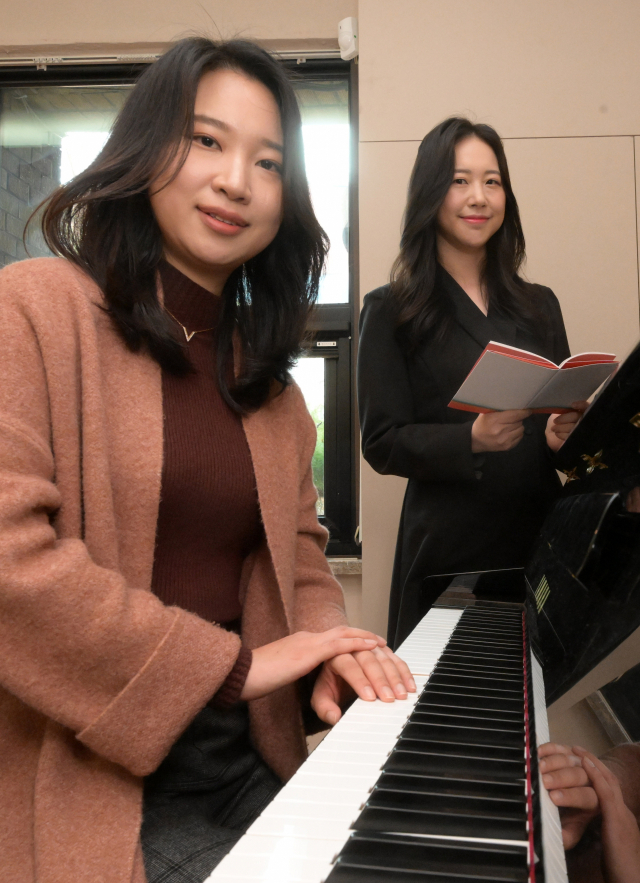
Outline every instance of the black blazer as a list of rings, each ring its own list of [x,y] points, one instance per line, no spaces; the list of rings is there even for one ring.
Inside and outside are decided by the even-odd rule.
[[[559,493],[560,483],[552,465],[544,435],[547,415],[533,415],[525,421],[525,436],[511,452],[471,453],[471,424],[478,415],[446,407],[490,339],[529,350],[560,363],[570,354],[560,307],[551,289],[531,286],[549,323],[526,332],[490,308],[486,317],[450,275],[440,269],[437,283],[454,303],[456,323],[443,342],[428,337],[411,359],[397,336],[388,285],[367,294],[361,315],[358,363],[358,393],[364,457],[378,473],[403,476],[409,479],[401,517],[390,598],[389,642],[396,647],[396,626],[402,608],[405,631],[427,611],[435,597],[425,598],[422,583],[424,576],[523,566],[548,509]]]

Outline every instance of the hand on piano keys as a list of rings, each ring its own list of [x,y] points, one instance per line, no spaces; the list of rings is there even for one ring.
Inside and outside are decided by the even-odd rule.
[[[335,725],[342,715],[342,709],[355,694],[366,701],[372,701],[378,698],[386,702],[392,702],[396,699],[406,699],[409,692],[415,693],[416,685],[407,665],[386,646],[380,646],[372,650],[350,654],[343,654],[325,662],[314,688],[311,704],[319,718],[329,724]]]
[[[342,714],[340,704],[356,695],[370,702],[378,698],[386,702],[407,697],[407,691],[415,692],[415,684],[407,666],[386,645],[385,639],[362,629],[341,626],[321,633],[298,632],[253,650],[252,663],[240,697],[246,701],[259,698],[295,681],[324,664],[313,694],[312,705],[319,717],[327,723],[335,724]]]

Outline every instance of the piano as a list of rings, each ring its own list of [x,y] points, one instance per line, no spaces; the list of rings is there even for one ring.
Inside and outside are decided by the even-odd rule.
[[[356,701],[310,757],[209,877],[207,883],[410,883],[566,883],[567,875],[558,814],[539,778],[536,747],[549,740],[545,700],[574,703],[640,661],[640,344],[610,381],[556,457],[556,466],[567,475],[566,490],[547,520],[525,572],[451,576],[449,594],[433,607],[397,650],[408,663],[419,690],[405,701],[390,703]],[[488,579],[506,586],[523,585],[521,603],[509,603],[477,587]]]
[[[511,883],[563,883],[567,880],[558,814],[539,778],[535,746],[549,740],[542,671],[528,644],[523,605],[479,602],[457,607],[434,607],[397,651],[410,667],[419,689],[406,700],[389,703],[356,701],[305,763],[208,878],[207,883],[250,881],[257,883],[339,883],[391,881],[434,883],[477,883],[496,880]]]

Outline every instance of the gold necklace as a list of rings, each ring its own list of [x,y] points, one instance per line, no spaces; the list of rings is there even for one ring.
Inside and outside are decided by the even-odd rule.
[[[182,329],[185,335],[187,342],[191,340],[195,334],[204,333],[215,329],[210,328],[195,330],[189,332],[185,326],[165,307],[165,310],[169,315]]]

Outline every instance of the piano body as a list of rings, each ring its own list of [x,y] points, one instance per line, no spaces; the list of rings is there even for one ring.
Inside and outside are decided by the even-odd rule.
[[[451,576],[450,589],[396,651],[407,661],[419,687],[416,694],[391,704],[356,701],[306,762],[209,877],[207,883],[364,883],[479,883],[484,880],[517,883],[565,883],[567,877],[558,814],[538,776],[536,747],[549,739],[545,692],[552,701],[573,703],[640,661],[640,504],[634,503],[634,488],[640,488],[640,345],[608,384],[560,452],[556,464],[568,477],[565,492],[544,526],[537,548],[524,573],[495,572],[494,585],[523,584],[522,603],[500,601],[500,591],[473,588],[492,579],[492,574]]]

